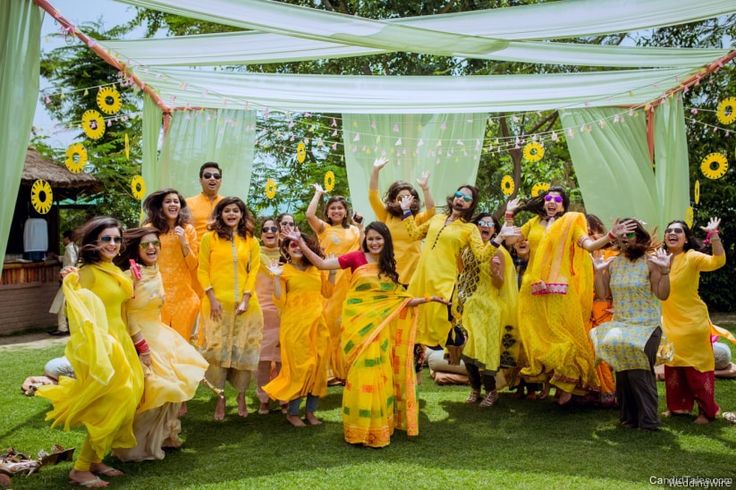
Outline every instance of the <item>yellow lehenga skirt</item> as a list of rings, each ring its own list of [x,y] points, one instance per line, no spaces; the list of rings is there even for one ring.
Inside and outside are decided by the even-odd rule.
[[[418,409],[416,397],[416,380],[413,365],[413,350],[417,325],[416,309],[407,307],[410,297],[401,286],[378,274],[379,270],[377,264],[366,264],[355,270],[343,310],[342,323],[343,327],[342,347],[348,369],[345,389],[343,393],[343,423],[345,440],[349,443],[377,447],[387,446],[395,429],[404,430],[410,436],[418,436]]]

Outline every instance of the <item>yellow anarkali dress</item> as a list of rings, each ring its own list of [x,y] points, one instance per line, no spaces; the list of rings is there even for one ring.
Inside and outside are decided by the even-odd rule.
[[[599,389],[600,383],[594,362],[595,356],[591,342],[588,336],[593,298],[593,274],[592,261],[588,252],[579,246],[579,241],[587,236],[587,221],[582,213],[568,212],[551,224],[546,230],[539,217],[535,217],[524,225],[521,230],[523,236],[529,240],[530,260],[519,294],[519,328],[528,365],[520,373],[531,381],[549,379],[551,383],[566,392],[577,390]]]
[[[387,446],[395,429],[405,430],[409,436],[418,436],[418,407],[416,397],[416,380],[413,365],[413,348],[415,339],[417,315],[415,309],[406,306],[411,298],[402,286],[379,274],[378,264],[373,263],[360,266],[354,272],[343,312],[343,324],[342,345],[348,370],[345,388],[343,392],[342,415],[345,440],[349,443],[377,447]]]
[[[134,296],[126,305],[129,332],[132,337],[140,333],[148,344],[151,354],[151,367],[145,367],[144,394],[135,416],[134,427],[137,444],[134,448],[114,450],[114,455],[124,461],[135,461],[163,459],[165,455],[162,446],[178,447],[181,442],[178,437],[181,427],[178,415],[181,404],[193,398],[208,366],[207,361],[177,332],[161,322],[160,314],[164,301],[164,291],[158,266],[141,267],[141,279],[134,281]]]
[[[333,376],[339,379],[345,379],[346,371],[343,354],[340,347],[341,331],[341,319],[343,304],[350,284],[351,274],[349,270],[338,270],[335,279],[333,294],[326,302],[325,315],[330,332],[330,368]],[[322,232],[318,234],[319,243],[326,256],[339,256],[360,249],[360,231],[356,226],[350,225],[347,229],[339,225],[330,225],[322,221]]]
[[[128,448],[137,445],[133,430],[134,416],[143,392],[143,373],[140,361],[123,319],[123,305],[132,297],[133,289],[130,278],[111,262],[83,265],[78,274],[72,273],[65,278],[63,286],[71,335],[64,352],[75,372],[75,378],[60,377],[59,384],[40,387],[37,394],[52,401],[54,408],[47,415],[46,420],[53,420],[52,427],[63,425],[65,430],[83,425],[88,434],[74,468],[80,471],[89,471],[90,464],[99,462],[113,448]]]
[[[497,249],[489,244],[484,244],[476,225],[458,220],[447,222],[448,215],[442,214],[433,217],[421,226],[417,226],[413,216],[405,219],[404,224],[410,237],[418,240],[426,237],[417,268],[411,280],[408,291],[412,297],[438,296],[447,300],[451,299],[459,272],[458,267],[461,251],[468,246],[479,262],[487,262]],[[451,327],[446,306],[435,302],[419,305],[419,322],[416,342],[428,346],[444,345]]]
[[[300,270],[290,264],[285,264],[280,278],[282,295],[273,299],[279,309],[281,321],[279,334],[282,366],[278,375],[262,388],[274,400],[290,401],[310,394],[319,397],[325,396],[327,389],[327,372],[329,363],[330,335],[324,313],[325,299],[332,293],[332,286],[329,282],[326,274],[311,265],[305,270]]]

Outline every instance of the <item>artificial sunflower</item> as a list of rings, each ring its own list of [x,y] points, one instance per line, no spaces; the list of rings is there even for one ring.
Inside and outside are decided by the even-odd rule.
[[[142,176],[136,174],[131,181],[131,190],[133,195],[136,199],[141,200],[145,197],[146,191],[145,181]]]
[[[112,115],[118,113],[122,106],[120,94],[114,86],[109,86],[100,88],[97,95],[96,100],[99,107],[105,114]]]
[[[716,115],[718,120],[721,124],[728,125],[736,122],[736,97],[731,97],[721,100],[717,108]]]
[[[694,185],[694,200],[695,204],[699,204],[700,198],[700,183],[697,179]]]
[[[531,195],[532,197],[536,197],[548,191],[550,187],[550,183],[537,183],[535,184],[534,184],[531,190]]]
[[[693,227],[694,219],[694,211],[692,207],[688,207],[686,210],[684,218],[685,223],[691,228]]]
[[[721,153],[715,152],[707,155],[701,162],[700,169],[704,176],[713,180],[719,179],[724,176],[728,169],[728,162],[726,156]]]
[[[76,174],[82,171],[88,160],[87,152],[84,146],[80,142],[69,145],[66,151],[66,157],[65,164],[67,169],[71,172]]]
[[[296,158],[298,163],[302,163],[305,161],[306,157],[306,148],[305,143],[301,142],[297,145],[296,154]]]
[[[270,178],[266,180],[265,189],[265,193],[266,197],[270,200],[274,198],[276,196],[277,190],[277,184],[275,180],[271,178]]]
[[[530,142],[524,146],[523,151],[523,155],[524,159],[530,162],[538,162],[543,158],[545,150],[543,145],[537,142]]]
[[[49,183],[38,178],[32,185],[31,192],[31,203],[36,212],[40,214],[47,214],[51,208],[53,201],[53,195],[51,187]]]
[[[512,194],[515,190],[515,186],[513,178],[509,175],[504,175],[501,181],[501,189],[504,195],[508,196]]]
[[[327,193],[333,190],[335,186],[335,174],[331,171],[329,171],[325,173],[324,178],[324,189]]]
[[[82,120],[82,128],[85,134],[91,139],[96,140],[102,137],[105,132],[105,126],[103,117],[97,110],[88,110],[83,113]]]

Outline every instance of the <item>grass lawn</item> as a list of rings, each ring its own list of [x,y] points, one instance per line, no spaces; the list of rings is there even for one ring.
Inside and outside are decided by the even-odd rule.
[[[652,488],[649,478],[689,475],[736,478],[736,426],[720,420],[706,426],[695,426],[688,417],[667,419],[657,434],[617,427],[617,410],[562,409],[547,401],[521,401],[504,392],[497,406],[486,410],[464,405],[467,387],[438,387],[425,376],[419,389],[421,402],[420,437],[410,439],[397,432],[390,447],[379,450],[350,446],[343,442],[340,415],[341,389],[331,387],[318,412],[325,425],[294,430],[279,413],[262,416],[252,413],[246,420],[236,416],[233,392],[228,393],[228,417],[223,424],[210,420],[215,405],[206,389],[200,389],[183,421],[183,435],[187,440],[183,449],[169,453],[164,461],[114,465],[126,472],[127,476],[114,481],[110,488],[160,489],[169,488],[420,488]],[[0,445],[33,454],[56,443],[69,447],[80,447],[84,432],[51,430],[43,418],[49,407],[47,400],[23,397],[18,388],[26,375],[39,374],[46,360],[64,353],[62,346],[41,349],[18,349],[0,353],[0,371],[7,374],[0,381]],[[70,463],[63,463],[27,478],[15,477],[14,489],[66,488]],[[717,399],[724,410],[736,410],[736,381],[718,381],[716,385]],[[664,384],[659,382],[660,410],[664,410]],[[250,398],[251,411],[255,413],[256,401]]]

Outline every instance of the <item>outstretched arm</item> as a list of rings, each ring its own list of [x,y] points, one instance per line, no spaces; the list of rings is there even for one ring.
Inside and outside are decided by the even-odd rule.
[[[315,234],[320,234],[324,229],[326,224],[316,214],[317,209],[324,191],[319,184],[314,184],[314,194],[309,204],[305,214],[308,222]]]
[[[324,258],[324,259],[312,251],[305,242],[300,233],[296,232],[291,232],[285,237],[297,242],[298,243],[303,254],[314,266],[321,270],[333,270],[342,269],[337,258]]]

